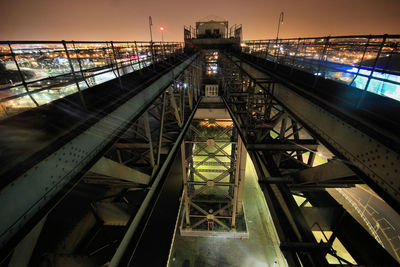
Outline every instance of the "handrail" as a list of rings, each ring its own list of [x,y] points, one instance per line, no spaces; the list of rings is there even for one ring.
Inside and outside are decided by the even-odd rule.
[[[57,99],[80,91],[143,68],[174,55],[183,52],[183,42],[108,41],[0,41],[0,119],[8,117],[30,108],[42,105]]]
[[[315,77],[314,88],[317,84],[318,80],[325,78],[341,82],[353,87],[395,99],[400,101],[400,34],[392,35],[384,34],[386,35],[360,35],[316,37],[258,40],[248,40],[242,43],[242,52],[250,54],[268,61],[274,62],[276,69],[278,64],[285,65],[290,67],[290,76],[295,69],[312,73]]]
[[[384,35],[355,35],[333,36],[329,36],[332,39],[342,38],[340,39],[348,38],[383,38],[383,36],[387,36],[389,38],[400,38],[400,34],[386,34]],[[295,40],[296,41],[300,39],[301,40],[321,39],[325,39],[327,36],[319,36],[317,37],[306,37],[294,38],[296,37],[290,38],[281,38],[277,40]],[[245,42],[264,41],[276,40],[277,39],[261,39],[257,40],[245,40]]]

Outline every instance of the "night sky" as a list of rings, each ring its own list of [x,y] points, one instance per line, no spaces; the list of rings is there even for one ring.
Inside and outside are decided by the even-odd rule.
[[[278,18],[281,11],[285,12],[285,19],[280,32],[280,37],[301,37],[335,35],[368,34],[400,34],[400,0],[243,0],[203,0],[199,1],[185,0],[73,0],[1,0],[0,33],[0,40],[145,40],[149,40],[148,15],[153,17],[153,40],[161,40],[159,26],[165,26],[164,40],[169,41],[183,41],[183,25],[194,25],[194,22],[210,15],[214,15],[228,20],[230,24],[243,24],[244,39],[260,39],[275,38]]]

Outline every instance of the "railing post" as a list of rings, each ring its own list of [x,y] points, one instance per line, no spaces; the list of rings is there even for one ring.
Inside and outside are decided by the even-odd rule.
[[[163,57],[162,57],[164,61],[166,58],[166,53],[164,43],[162,43],[162,51]],[[168,41],[167,43],[167,48],[168,46]]]
[[[266,60],[268,60],[269,51],[270,41],[269,39],[267,44],[266,51]]]
[[[137,62],[139,67],[140,73],[140,74],[144,74],[142,72],[142,68],[141,64],[139,51],[138,48],[137,43],[138,42],[134,41],[135,47],[135,53],[137,57]]]
[[[387,35],[385,34],[382,41],[377,54],[375,59],[374,62],[372,69],[368,78],[367,84],[366,85],[364,89],[365,90],[367,90],[368,87],[372,76],[373,76],[373,73],[376,67],[376,65],[382,51],[384,45],[386,41]]]
[[[154,70],[155,67],[155,62],[154,47],[154,42],[152,41],[151,40],[150,45],[152,57],[152,66]]]
[[[114,46],[113,43],[113,41],[111,41],[111,45],[114,59],[117,71],[117,73],[119,81],[120,87],[123,90],[124,89],[122,84],[121,77],[119,70],[118,62],[117,59]]]
[[[322,54],[321,55],[318,63],[317,74],[316,74],[312,88],[315,88],[317,84],[319,78],[319,74],[321,69],[322,62],[325,61],[324,58],[325,57],[327,48],[329,44],[329,41],[330,37],[328,36],[327,35],[326,39]]]
[[[356,74],[352,80],[352,81],[349,85],[349,86],[353,86],[352,85],[357,77],[360,71],[361,66],[362,68],[362,64],[364,60],[367,49],[368,48],[371,37],[371,35],[369,35],[368,38],[367,42],[364,49],[362,57],[358,66],[358,69]]]
[[[274,69],[276,70],[278,65],[279,53],[278,39],[276,39],[276,43],[275,56],[275,64]],[[280,43],[282,42],[280,39]]]
[[[110,56],[110,48],[108,42],[104,43],[106,44],[105,51],[104,49],[106,61],[111,68],[113,73],[116,79],[118,76],[115,72],[114,67],[113,56]]]
[[[72,61],[69,54],[66,44],[65,40],[62,40],[62,43],[68,60],[71,72],[75,81],[79,95],[83,108],[86,109],[86,104],[82,93],[79,84],[79,82],[76,76],[73,66]]]
[[[362,95],[359,101],[358,100],[357,109],[361,104],[362,102],[365,97],[369,85],[375,69],[379,58],[382,51],[382,50],[387,38],[387,34],[386,33],[383,37],[382,41],[375,59],[374,62],[374,63],[370,72],[367,83],[366,84]]]
[[[83,71],[81,63],[79,54],[79,50],[77,50],[75,46],[75,42],[73,41],[72,40],[73,47],[75,51],[76,56],[79,66],[82,77],[88,88],[90,88],[90,86],[86,79],[84,74]]]
[[[40,106],[39,105],[36,100],[35,100],[31,94],[31,93],[28,88],[27,84],[19,66],[19,65],[16,59],[15,53],[14,53],[10,43],[8,43],[9,48],[14,62],[15,62],[19,75],[22,83],[27,93],[36,106]]]
[[[135,71],[134,67],[132,63],[133,59],[132,61],[132,55],[130,51],[131,48],[130,47],[128,42],[126,43],[127,45],[128,52],[129,58],[129,62],[133,72]]]
[[[292,64],[289,76],[291,77],[293,74],[294,67],[296,59],[300,44],[300,40],[302,39],[298,38],[298,40],[294,55],[292,57]]]

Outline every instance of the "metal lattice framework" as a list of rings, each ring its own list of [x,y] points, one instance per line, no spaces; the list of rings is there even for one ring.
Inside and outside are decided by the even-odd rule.
[[[273,152],[276,163],[283,173],[288,173],[284,168],[293,168],[293,164],[298,168],[313,167],[316,153],[320,145],[312,135],[271,96],[274,90],[276,81],[269,79],[259,79],[256,81],[252,79],[240,70],[225,62],[223,70],[225,73],[224,77],[231,77],[229,80],[225,79],[225,85],[224,85],[227,104],[231,107],[233,113],[236,114],[237,122],[242,129],[244,138],[248,139],[247,150],[269,150]]]
[[[272,75],[263,74],[259,69],[250,71],[249,65],[239,57],[232,57],[228,56],[221,57],[220,64],[223,75],[223,99],[252,159],[259,177],[259,181],[274,221],[281,243],[281,248],[289,264],[295,266],[302,264],[313,266],[322,266],[327,264],[326,259],[327,254],[334,256],[340,263],[353,264],[336,253],[333,247],[334,239],[339,238],[348,242],[346,248],[354,251],[355,247],[351,243],[357,236],[349,238],[348,234],[361,227],[354,224],[350,215],[328,195],[325,188],[351,187],[356,183],[362,183],[361,179],[341,160],[335,157],[336,151],[326,147],[330,143],[315,132],[313,128],[305,124],[299,115],[286,107],[284,98],[278,99],[276,95],[282,95],[283,82]],[[378,250],[385,255],[385,261],[391,262],[390,257],[366,231],[356,238],[361,238],[370,248],[368,253],[359,250],[355,253],[357,257],[357,262],[370,261],[369,255]],[[330,238],[325,238],[324,242],[317,242],[312,231],[321,231],[323,235],[326,230],[332,231]],[[304,202],[298,205],[295,200],[295,196],[303,197]],[[306,203],[312,203],[312,207],[305,208]],[[299,101],[297,105],[299,110],[303,102]]]
[[[242,181],[239,176],[238,166],[240,163],[242,144],[235,128],[230,120],[206,120],[202,121],[194,121],[190,127],[190,130],[185,141],[181,146],[181,151],[183,166],[184,196],[184,228],[193,230],[222,231],[227,231],[237,226],[237,214],[241,212],[241,206],[238,200],[239,188]]]
[[[275,217],[275,224],[282,243],[281,248],[286,254],[289,261],[297,261],[292,253],[303,249],[293,243],[301,241],[305,244],[316,242],[312,233],[289,191],[289,187],[296,182],[289,174],[296,170],[306,168],[313,165],[318,146],[317,142],[272,96],[275,87],[276,81],[272,79],[261,79],[255,80],[240,69],[240,64],[236,65],[231,63],[228,58],[223,57],[221,61],[221,68],[224,73],[224,77],[232,77],[225,82],[225,102],[228,107],[237,127],[241,130],[241,134],[246,141],[246,147],[255,163],[260,183],[269,188],[272,192],[267,192],[267,188],[263,188],[268,203],[275,213],[284,212],[284,219]],[[320,249],[306,253],[302,252],[301,261],[313,264],[322,264],[325,260],[323,255],[329,250],[329,244],[320,244]]]
[[[192,111],[195,103],[197,103],[199,91],[192,88],[197,88],[197,73],[196,65],[192,65],[181,74],[152,104],[143,114],[139,119],[135,121],[109,152],[106,156],[124,165],[128,166],[137,170],[146,176],[152,176],[162,164],[162,155],[168,154],[169,149],[176,139],[182,127],[189,110]]]
[[[129,226],[130,232],[126,234],[118,252],[118,261],[131,237],[130,233],[135,230],[156,190],[161,178],[166,175],[167,167],[172,161],[193,116],[200,97],[199,83],[199,59],[195,55],[177,66],[166,66],[166,71],[159,79],[155,79],[113,110],[109,110],[97,118],[91,126],[74,136],[57,150],[28,170],[27,174],[16,177],[12,184],[5,186],[2,190],[2,218],[8,218],[2,225],[2,256],[7,255],[22,236],[17,230],[26,234],[41,219],[46,222],[44,215],[55,206],[60,198],[79,183],[84,183],[87,188],[103,186],[110,189],[105,198],[100,195],[91,202],[93,211],[100,223],[107,225]],[[124,195],[143,189],[145,198],[134,217],[128,210],[120,209],[131,205]],[[123,216],[102,218],[103,210],[110,212],[116,211]],[[16,204],[15,198],[27,191],[28,187],[30,194]],[[125,77],[121,77],[126,86]]]

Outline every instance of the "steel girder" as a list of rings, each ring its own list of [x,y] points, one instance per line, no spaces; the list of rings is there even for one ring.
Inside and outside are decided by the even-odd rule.
[[[211,230],[208,222],[215,222],[215,227],[222,229],[220,231],[229,231],[237,227],[237,216],[240,212],[241,207],[239,196],[239,189],[243,181],[239,171],[242,153],[242,142],[231,122],[226,120],[223,126],[219,125],[219,121],[211,120],[200,121],[196,120],[190,127],[187,138],[181,146],[182,166],[184,188],[183,199],[183,215],[184,219],[183,230],[188,231],[216,231],[213,224]],[[211,126],[215,131],[207,131]],[[225,125],[229,122],[231,125]]]
[[[247,148],[254,148],[248,150],[256,169],[260,183],[269,207],[280,240],[285,244],[282,249],[290,266],[299,266],[301,262],[310,266],[321,266],[327,263],[324,257],[326,250],[326,245],[318,246],[303,216],[295,203],[285,182],[274,184],[268,182],[269,177],[274,177],[273,179],[283,179],[282,172],[288,167],[292,168],[304,167],[313,164],[313,157],[309,156],[303,161],[302,155],[310,150],[295,144],[306,137],[298,135],[301,126],[291,119],[283,108],[269,97],[266,91],[260,89],[248,75],[240,71],[240,67],[231,63],[229,59],[222,57],[221,62],[221,68],[224,77],[235,77],[224,81],[224,102]],[[272,145],[276,145],[274,151],[268,153],[267,147],[262,147],[260,152],[254,144],[260,144],[272,138],[270,132],[274,133],[275,142],[268,142]],[[265,79],[263,81],[269,90],[274,90],[274,81]],[[314,243],[314,249],[309,250],[302,246],[297,246],[298,242],[310,245]],[[313,145],[318,144],[309,134],[306,138],[307,142],[312,141]],[[294,181],[292,177],[284,177],[288,182]],[[286,143],[291,145],[281,146]]]
[[[242,81],[235,91],[227,91],[224,100],[235,123],[239,128],[244,139],[250,147],[255,143],[261,144],[249,151],[254,163],[277,229],[281,241],[290,240],[294,242],[298,238],[303,242],[314,239],[302,213],[294,202],[291,194],[298,194],[294,192],[317,192],[328,187],[346,187],[360,182],[358,177],[340,161],[332,161],[312,168],[318,149],[304,146],[304,144],[321,143],[320,137],[301,121],[278,100],[274,97],[280,85],[275,78],[267,75],[254,77],[242,69],[245,63],[234,59],[237,70],[235,77],[240,77]],[[290,265],[299,265],[298,259],[301,258],[302,263],[307,262],[314,265],[321,265],[324,260],[324,255],[328,253],[337,258],[339,262],[348,263],[331,248],[327,250],[319,249],[308,250],[310,257],[305,256],[302,246],[289,246],[285,245],[282,249],[288,249],[285,253]],[[360,226],[353,223],[343,224],[340,216],[336,216],[334,222],[327,217],[322,216],[331,223],[332,230],[341,233],[339,228],[344,227],[350,232],[353,226],[368,244],[376,244],[375,240]],[[356,254],[360,263],[366,263],[367,254],[362,252],[362,247],[353,247],[351,243],[346,241],[346,248],[350,250]],[[393,262],[391,256],[378,245],[369,247],[370,255],[374,250],[385,255],[385,262]],[[289,142],[292,146],[281,146],[285,143]],[[332,240],[326,240],[331,245],[335,235],[333,235]],[[345,211],[340,209],[342,213],[349,217]],[[281,153],[276,147],[281,147]],[[228,69],[235,69],[231,65]],[[332,172],[334,166],[338,167]],[[296,150],[294,146],[300,146]]]
[[[2,189],[0,196],[2,204],[0,208],[1,228],[0,245],[2,249],[21,229],[34,226],[33,221],[38,219],[39,214],[44,214],[54,206],[53,199],[66,193],[63,189],[68,185],[69,191],[80,176],[94,164],[108,146],[112,142],[128,128],[131,121],[138,117],[160,94],[167,87],[197,58],[198,54],[195,54],[171,70],[110,113],[102,117],[99,121],[64,145],[59,149],[40,162]]]
[[[180,128],[179,135],[175,138],[173,146],[170,149],[165,161],[153,175],[153,182],[150,189],[136,214],[128,227],[128,228],[111,261],[109,266],[119,266],[122,261],[127,262],[131,262],[137,246],[130,244],[134,235],[152,200],[164,176],[167,175],[167,170],[174,159],[179,149],[196,111],[200,101],[200,97],[196,88],[193,92],[193,96],[197,93],[197,101],[192,102],[194,105],[190,108],[189,99],[191,97],[185,97],[182,93],[183,100],[181,108],[183,114],[190,110],[189,117],[188,115],[184,121],[177,120],[176,123],[179,124],[183,121],[183,125]],[[181,91],[186,93],[186,89]],[[195,87],[189,86],[194,89]]]
[[[181,132],[180,122],[175,118],[169,94],[173,94],[175,98],[181,99],[182,96],[185,101],[180,103],[179,110],[184,110],[186,121],[198,102],[193,100],[191,108],[189,95],[198,96],[200,91],[193,85],[197,82],[192,70],[197,70],[198,59],[194,63],[187,67],[162,94],[158,96],[141,116],[130,123],[129,127],[119,138],[116,142],[90,170],[83,178],[77,187],[55,211],[49,214],[48,226],[53,225],[56,214],[62,212],[62,206],[68,205],[68,200],[83,190],[91,191],[101,188],[105,190],[103,194],[99,191],[95,198],[83,199],[81,210],[89,207],[89,214],[93,216],[99,233],[111,226],[115,229],[114,233],[120,233],[113,237],[106,235],[98,239],[99,235],[95,235],[87,238],[93,231],[87,232],[83,231],[79,232],[72,231],[82,239],[85,248],[91,244],[99,242],[101,247],[113,246],[116,250],[119,242],[123,238],[131,220],[140,221],[134,235],[131,239],[124,238],[124,245],[129,244],[125,254],[118,250],[119,255],[123,254],[121,264],[133,257],[130,254],[132,246],[135,248],[142,245],[141,241],[136,238],[143,229],[141,228],[145,221],[150,220],[147,216],[154,208],[152,204],[158,201],[159,195],[165,188],[165,184],[170,182],[167,174],[169,170],[168,166],[172,164],[170,153],[175,154],[174,141],[178,139]],[[37,264],[46,260],[55,251],[49,247],[46,251],[38,252],[33,259]],[[114,256],[109,253],[105,253],[100,261],[108,261]],[[58,253],[71,256],[68,251],[58,249]],[[77,254],[93,253],[78,248]],[[44,229],[43,238],[50,233]],[[96,256],[91,256],[92,260],[96,261]],[[139,212],[135,211],[141,205]],[[153,149],[149,149],[151,142]],[[157,182],[157,177],[162,177]],[[38,248],[44,245],[40,243]]]
[[[350,168],[357,172],[368,185],[369,185],[396,210],[400,211],[400,181],[398,177],[400,162],[400,156],[398,152],[379,141],[375,138],[366,134],[356,126],[343,119],[347,114],[343,114],[339,116],[330,111],[336,107],[330,105],[322,100],[313,101],[315,98],[308,92],[289,82],[280,80],[277,76],[267,71],[263,71],[246,62],[242,62],[237,58],[233,56],[234,63],[250,76],[260,88],[267,89],[259,80],[275,79],[279,82],[270,94],[298,120],[323,142],[331,150],[347,162]]]

